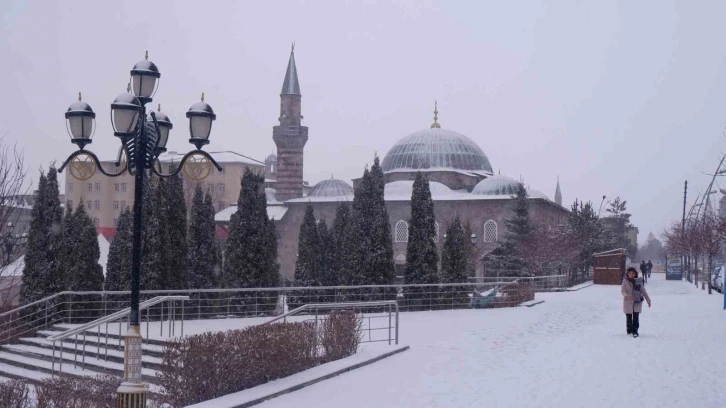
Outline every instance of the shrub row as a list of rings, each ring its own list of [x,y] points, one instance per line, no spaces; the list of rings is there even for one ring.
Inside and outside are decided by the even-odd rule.
[[[0,408],[115,408],[117,403],[116,391],[121,381],[118,377],[105,375],[105,376],[75,378],[71,377],[64,377],[44,380],[40,384],[34,385],[35,390],[33,399],[29,383],[18,380],[6,382],[0,382]]]
[[[356,352],[360,339],[360,318],[351,312],[331,313],[322,323],[318,332],[313,322],[283,323],[251,327],[239,330],[194,335],[166,344],[163,355],[163,368],[158,376],[165,395],[163,402],[175,407],[181,407],[233,393],[300,372],[322,363],[350,356]]]

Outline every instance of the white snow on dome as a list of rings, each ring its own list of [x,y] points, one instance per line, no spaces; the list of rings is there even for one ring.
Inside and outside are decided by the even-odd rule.
[[[543,199],[548,201],[552,201],[550,198],[543,193],[537,190],[531,189],[530,189],[526,191],[528,191],[529,198],[536,199]]]
[[[410,200],[412,195],[414,181],[406,180],[401,181],[396,181],[385,184],[384,194],[386,200],[393,199],[401,199]],[[433,181],[429,181],[429,185],[433,199],[440,198],[449,198],[453,195],[457,195],[461,194],[453,191],[448,187],[441,183]]]
[[[516,192],[520,183],[510,177],[502,175],[495,175],[479,182],[472,191],[472,194],[477,195],[492,195],[511,196],[516,195]]]
[[[309,195],[311,197],[342,197],[353,196],[353,188],[347,183],[345,181],[331,178],[326,180],[321,181],[314,186]]]

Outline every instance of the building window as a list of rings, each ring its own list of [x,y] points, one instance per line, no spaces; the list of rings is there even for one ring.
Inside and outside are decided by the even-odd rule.
[[[100,192],[100,183],[95,183],[95,190],[96,192]]]
[[[88,192],[92,192],[93,190],[93,185],[92,183],[88,183],[87,186]]]
[[[98,200],[97,199],[94,203],[94,209],[96,210],[100,210],[100,201]]]
[[[218,184],[217,189],[219,193],[224,193],[225,191],[225,184]]]
[[[119,203],[118,201],[114,201],[113,204],[114,210],[119,210]]]
[[[217,174],[222,175],[226,174],[225,173],[225,167],[224,165],[220,165],[221,170],[217,170]]]
[[[122,211],[126,210],[127,206],[126,201],[121,201],[121,209]]]
[[[114,190],[115,192],[119,192],[119,183],[115,183],[114,186]]]
[[[127,187],[126,183],[121,183],[121,192],[126,192]]]
[[[497,242],[497,223],[492,220],[488,220],[484,225],[484,242]]]
[[[114,224],[114,227],[118,227],[118,220],[119,219],[115,218],[113,220]]]
[[[98,227],[99,225],[99,219],[97,218],[93,218],[93,222],[95,227]]]
[[[67,200],[67,204],[66,207],[69,212],[73,207],[73,201],[71,200]]]
[[[408,225],[405,221],[401,220],[396,223],[395,228],[395,242],[407,242],[409,233]]]
[[[68,184],[68,192],[73,192],[73,184],[74,183],[70,182]]]
[[[91,201],[87,201],[86,204],[86,208],[87,210],[91,210],[92,208],[92,203]]]

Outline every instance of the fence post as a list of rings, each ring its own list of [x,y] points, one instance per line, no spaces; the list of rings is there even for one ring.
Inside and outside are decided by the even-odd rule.
[[[201,308],[202,298],[202,294],[201,289],[198,293],[198,319],[201,319]]]
[[[69,317],[68,323],[72,323],[72,313],[73,301],[72,294],[70,294],[69,297]]]
[[[392,324],[391,317],[391,306],[389,303],[388,308],[388,343],[390,346],[391,342],[391,322]]]

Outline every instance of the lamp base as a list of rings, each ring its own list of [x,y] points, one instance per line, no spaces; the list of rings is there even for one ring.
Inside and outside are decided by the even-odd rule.
[[[140,326],[137,324],[131,324],[124,338],[125,342],[124,380],[117,390],[118,396],[118,408],[146,408],[146,401],[147,389],[141,380],[142,356],[142,337],[140,333]]]

